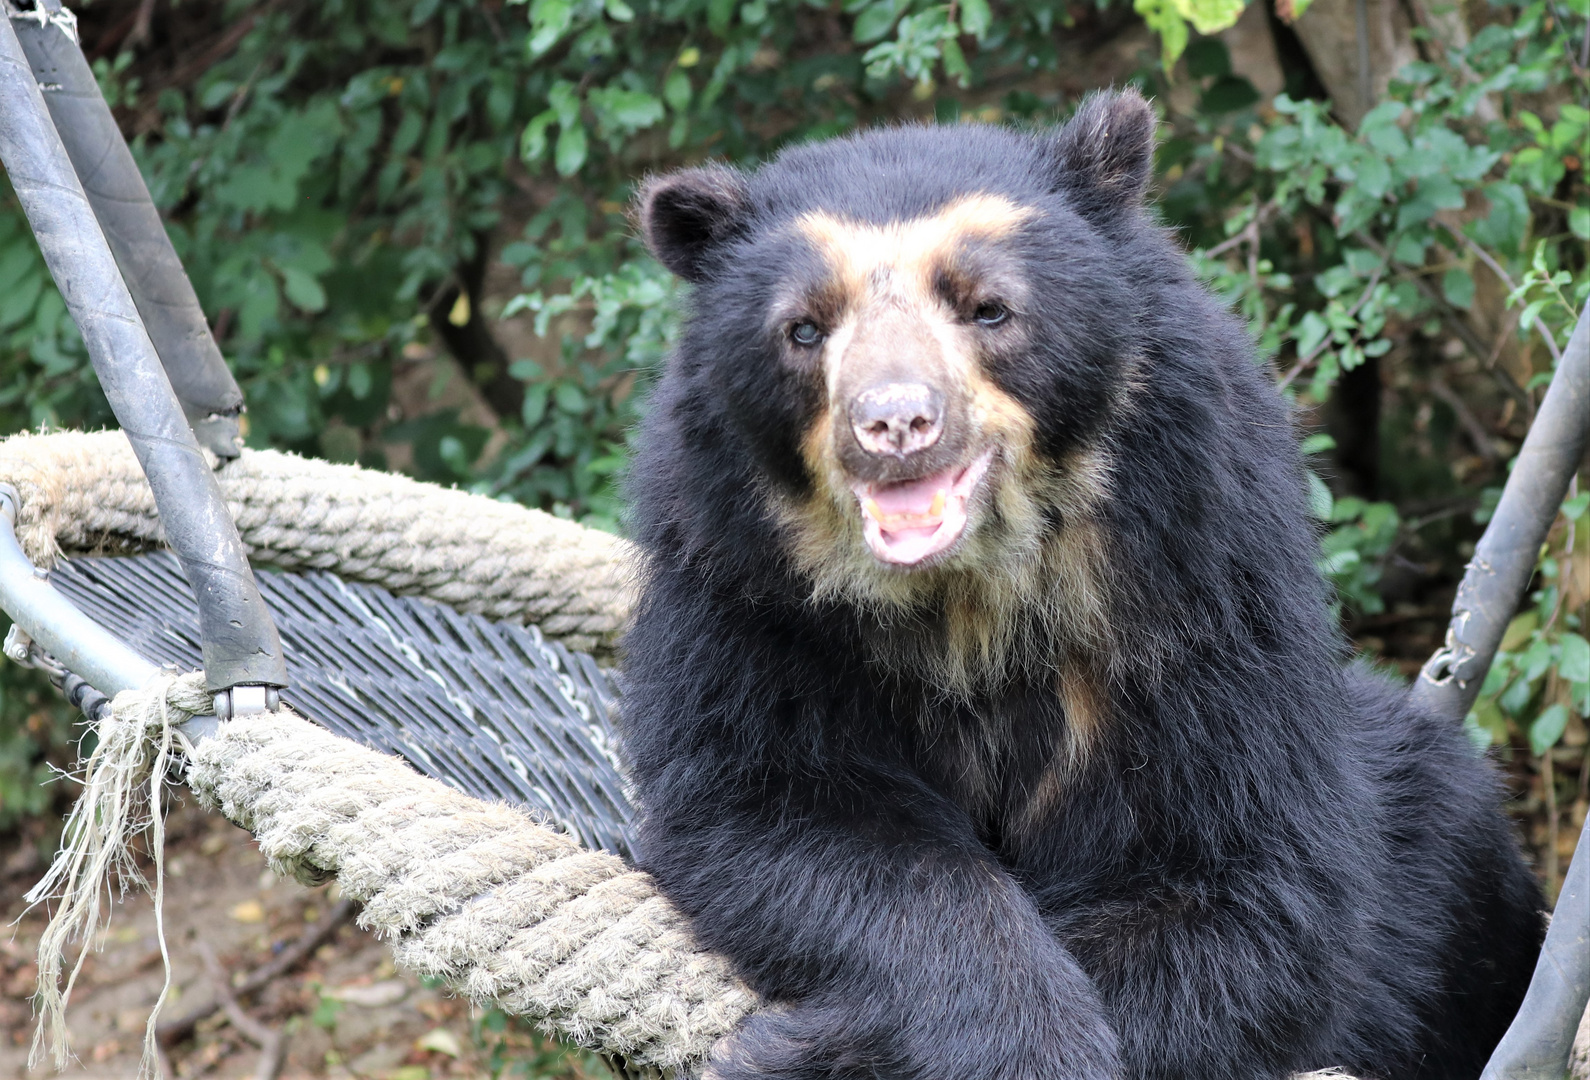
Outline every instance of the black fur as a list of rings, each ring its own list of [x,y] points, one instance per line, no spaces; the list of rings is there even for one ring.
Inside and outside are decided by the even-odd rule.
[[[1149,1078],[1259,1080],[1335,1065],[1378,1079],[1475,1077],[1522,997],[1542,934],[1542,899],[1499,809],[1499,784],[1453,723],[1413,713],[1401,688],[1345,661],[1330,618],[1291,420],[1238,323],[1192,280],[1176,247],[1140,210],[1153,123],[1140,99],[1094,101],[1077,127],[1048,138],[977,126],[888,130],[788,151],[753,175],[686,185],[682,220],[647,199],[646,232],[663,261],[698,281],[681,343],[651,403],[631,481],[635,532],[648,560],[643,604],[627,641],[624,735],[644,813],[639,862],[775,1009],[752,1018],[717,1055],[709,1075],[725,1078]],[[1052,668],[1034,663],[967,694],[943,691],[910,665],[878,662],[880,635],[935,633],[934,604],[892,621],[839,601],[818,602],[790,558],[769,498],[810,491],[797,444],[819,401],[809,374],[783,362],[765,312],[791,276],[810,271],[812,257],[786,227],[813,208],[878,223],[931,213],[961,193],[993,192],[1042,211],[1014,243],[1033,290],[1025,348],[989,373],[1037,419],[1045,456],[1104,446],[1113,462],[1111,497],[1100,514],[1107,545],[1110,645],[1089,661],[1107,674],[1108,718],[1041,822],[1016,820],[1067,729]],[[972,772],[991,777],[992,794],[969,790]]]

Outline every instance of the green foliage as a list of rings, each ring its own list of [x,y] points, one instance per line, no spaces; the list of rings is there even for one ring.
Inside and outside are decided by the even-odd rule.
[[[1567,730],[1571,713],[1590,719],[1590,649],[1581,602],[1577,610],[1569,595],[1574,561],[1579,561],[1581,577],[1590,565],[1590,491],[1572,496],[1563,503],[1557,535],[1545,545],[1536,577],[1541,587],[1531,595],[1529,606],[1511,621],[1465,726],[1478,745],[1505,744],[1516,734],[1525,737],[1533,754],[1544,755],[1557,745]],[[1577,582],[1578,596],[1586,594],[1585,582]]]
[[[68,765],[72,742],[71,711],[39,672],[11,667],[0,681],[0,836],[10,831],[23,819],[42,815],[54,809],[56,802],[69,787],[59,781],[58,770]]]
[[[657,368],[673,341],[676,281],[650,260],[634,260],[610,275],[579,277],[568,291],[545,297],[539,291],[516,296],[504,310],[504,318],[523,310],[534,312],[536,333],[546,336],[555,317],[578,312],[590,327],[587,334],[563,338],[561,373],[549,374],[532,360],[517,360],[509,371],[529,384],[520,416],[528,437],[524,444],[487,468],[485,490],[533,505],[551,505],[555,512],[570,513],[570,507],[583,506],[585,523],[616,530],[620,507],[612,484],[626,457],[621,434],[632,428],[638,403],[643,400],[646,376]],[[548,464],[548,459],[574,467]]]
[[[1261,350],[1279,362],[1282,384],[1304,407],[1327,400],[1341,377],[1371,359],[1444,337],[1477,354],[1467,314],[1477,303],[1477,277],[1489,276],[1519,315],[1506,332],[1522,354],[1539,345],[1550,355],[1517,395],[1542,387],[1590,289],[1584,240],[1590,221],[1582,160],[1590,112],[1566,101],[1549,124],[1521,104],[1527,97],[1573,81],[1566,32],[1543,2],[1512,7],[1513,19],[1486,26],[1466,47],[1446,46],[1444,61],[1410,64],[1353,132],[1337,124],[1325,102],[1277,96],[1274,115],[1250,125],[1251,114],[1224,128],[1200,120],[1201,130],[1244,145],[1225,154],[1252,162],[1239,181],[1209,142],[1191,140],[1168,148],[1174,166],[1201,166],[1204,206],[1227,202],[1221,240],[1192,255],[1195,270],[1246,315]],[[1554,533],[1567,547],[1542,553],[1532,608],[1516,618],[1467,725],[1479,743],[1522,741],[1537,757],[1557,745],[1569,729],[1571,713],[1590,717],[1583,618],[1584,584],[1567,603],[1560,583],[1563,552],[1572,551],[1585,496],[1568,501]],[[1327,525],[1320,562],[1346,609],[1362,617],[1386,610],[1378,589],[1385,562],[1409,533],[1392,503],[1333,499],[1316,478],[1316,508]],[[1225,75],[1220,59],[1188,54],[1189,72],[1207,78]],[[1506,341],[1473,358],[1493,366]],[[1299,235],[1314,249],[1311,259],[1297,254]],[[1170,205],[1195,199],[1172,187]]]
[[[1268,276],[1264,264],[1253,266],[1238,292],[1267,347],[1289,340],[1297,358],[1286,379],[1309,375],[1308,395],[1322,401],[1340,374],[1393,347],[1386,326],[1451,323],[1474,302],[1476,272],[1526,278],[1515,295],[1546,288],[1548,295],[1530,301],[1517,325],[1520,335],[1535,329],[1563,342],[1587,288],[1582,245],[1568,229],[1563,210],[1584,205],[1582,171],[1562,193],[1590,114],[1569,102],[1549,128],[1516,99],[1572,79],[1563,29],[1546,30],[1547,4],[1522,5],[1513,25],[1489,25],[1465,48],[1448,46],[1446,63],[1412,63],[1391,84],[1387,95],[1351,133],[1335,122],[1325,102],[1276,97],[1275,114],[1251,145],[1255,170],[1248,197],[1226,218],[1226,235],[1239,236],[1255,221],[1304,223],[1335,258],[1315,262],[1310,288],[1299,297],[1290,275]],[[1485,208],[1483,215],[1462,214],[1470,204]],[[1247,243],[1261,245],[1259,229]]]
[[[1189,40],[1189,24],[1200,34],[1215,34],[1235,24],[1245,7],[1244,0],[1134,0],[1134,10],[1142,16],[1148,27],[1160,36],[1163,50],[1163,65],[1168,72],[1187,48]]]

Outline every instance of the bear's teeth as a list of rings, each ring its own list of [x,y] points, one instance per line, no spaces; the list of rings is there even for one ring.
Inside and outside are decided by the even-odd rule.
[[[930,508],[928,516],[932,518],[941,518],[945,508],[945,497],[943,492],[939,491],[935,495]]]

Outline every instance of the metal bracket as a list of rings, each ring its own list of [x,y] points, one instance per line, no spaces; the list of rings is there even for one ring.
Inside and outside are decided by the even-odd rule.
[[[219,722],[245,716],[276,712],[280,706],[279,690],[275,687],[258,684],[242,684],[217,692],[214,696],[215,715]]]

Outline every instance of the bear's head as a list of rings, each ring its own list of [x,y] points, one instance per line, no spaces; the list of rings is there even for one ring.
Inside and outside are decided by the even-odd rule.
[[[1155,120],[1142,96],[1128,92],[1094,97],[1056,134],[1032,134],[976,125],[887,129],[787,151],[752,174],[713,165],[654,178],[639,193],[638,217],[645,240],[661,263],[694,285],[691,310],[672,376],[695,385],[694,402],[731,430],[758,473],[749,497],[763,499],[784,550],[811,580],[815,592],[880,607],[910,605],[962,583],[986,605],[991,591],[1015,600],[1045,591],[1043,566],[1084,557],[1088,542],[1076,531],[1071,548],[1053,542],[1068,515],[1080,522],[1106,491],[1109,465],[1099,436],[1133,375],[1134,264],[1129,252],[1152,229],[1140,209],[1151,166]]]

